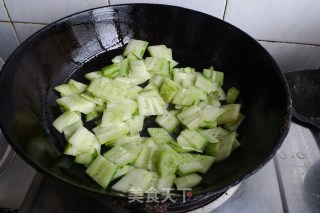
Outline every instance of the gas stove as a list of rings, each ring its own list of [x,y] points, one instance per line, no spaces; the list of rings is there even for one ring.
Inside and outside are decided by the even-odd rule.
[[[320,212],[320,135],[320,131],[311,127],[306,127],[296,123],[292,123],[289,133],[283,144],[272,160],[256,173],[209,203],[199,205],[196,209],[187,211],[197,213],[208,212],[229,213],[235,212],[239,213],[246,212],[270,212],[275,213],[288,212],[293,213]],[[40,174],[36,172],[26,164],[17,156],[12,165],[0,179],[0,204],[8,208],[20,208],[19,212],[31,212],[36,213],[44,212],[48,213],[53,212],[87,212],[91,211],[98,212],[130,212],[130,210],[114,205],[105,201],[94,198],[64,186],[60,183]]]

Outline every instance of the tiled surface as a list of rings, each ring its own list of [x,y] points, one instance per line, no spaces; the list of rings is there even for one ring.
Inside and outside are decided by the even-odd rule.
[[[24,22],[43,23],[50,23],[61,18],[74,13],[80,11],[95,7],[106,6],[109,2],[106,0],[67,0],[69,1],[61,0],[50,1],[46,0],[45,1],[39,0],[6,0],[5,2],[12,21]]]
[[[16,30],[16,32],[20,42],[22,42],[28,38],[30,36],[37,31],[41,29],[47,25],[38,24],[34,24],[18,23],[14,23],[14,26]]]
[[[6,60],[13,51],[19,46],[19,42],[18,41],[11,23],[9,22],[0,22],[0,57],[4,60]]]
[[[295,42],[313,44],[320,44],[320,0],[256,0],[229,0],[226,10],[225,16],[225,20],[237,26],[257,39],[265,40]]]
[[[6,11],[3,0],[0,0],[0,21],[9,21],[9,18]]]
[[[280,68],[283,72],[302,69],[312,69],[320,67],[320,46],[307,45],[295,44],[284,43],[270,42],[260,41],[260,44],[271,54],[278,64]]]
[[[219,18],[222,19],[224,11],[225,5],[226,0],[213,0],[215,1],[209,0],[174,0],[176,1],[168,0],[110,0],[110,4],[112,5],[116,4],[133,3],[148,3],[163,4],[179,6],[203,12]]]

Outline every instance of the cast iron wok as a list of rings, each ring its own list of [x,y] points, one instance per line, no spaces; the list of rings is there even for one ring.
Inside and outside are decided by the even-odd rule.
[[[59,115],[60,111],[55,101],[58,96],[52,89],[72,78],[88,83],[81,77],[88,72],[98,70],[109,63],[112,58],[121,53],[130,38],[146,40],[152,45],[165,44],[173,49],[173,58],[183,66],[195,67],[199,71],[203,68],[212,65],[218,70],[225,72],[225,89],[233,85],[240,89],[242,112],[247,118],[239,130],[240,147],[228,159],[216,164],[204,175],[201,184],[193,189],[193,196],[221,193],[255,172],[270,160],[285,138],[291,121],[291,103],[286,82],[283,75],[272,58],[262,46],[242,31],[231,25],[211,16],[198,12],[173,6],[138,4],[99,8],[82,12],[65,18],[46,27],[33,35],[16,50],[7,61],[0,75],[0,117],[1,127],[7,139],[18,154],[39,171],[83,191],[106,197],[126,197],[127,195],[108,189],[102,189],[86,175],[84,167],[73,163],[72,157],[61,155],[66,141],[51,125],[53,120]]]

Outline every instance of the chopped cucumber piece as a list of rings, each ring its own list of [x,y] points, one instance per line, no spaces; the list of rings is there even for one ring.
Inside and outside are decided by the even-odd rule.
[[[181,132],[179,138],[180,136],[182,137],[193,147],[197,150],[203,150],[206,145],[207,145],[208,141],[200,134],[196,131],[194,130],[190,130],[186,129]]]
[[[226,100],[227,103],[231,104],[235,102],[240,92],[235,87],[231,87],[228,91],[227,93]]]
[[[61,134],[66,128],[79,121],[81,121],[81,115],[79,113],[70,111],[69,111],[64,112],[64,113],[54,120],[53,125]]]
[[[138,100],[139,114],[145,116],[156,115],[160,115],[165,113],[165,109],[161,101],[158,97],[147,97],[139,95],[138,98]]]
[[[239,141],[235,138],[233,142],[231,152],[232,152],[236,149],[241,145]]]
[[[106,188],[112,179],[117,170],[118,167],[113,163],[108,160],[102,156],[100,155],[99,154],[86,170],[86,173],[103,188]]]
[[[83,112],[81,113],[87,114],[93,110],[95,110],[94,109],[96,105],[95,103],[88,100],[84,98],[79,95],[72,95],[70,96],[65,96],[60,98],[56,100],[59,105],[67,109],[67,110],[74,111]]]
[[[228,131],[220,127],[215,127],[217,128],[208,129],[200,131],[199,133],[211,143],[216,143],[220,142],[221,138],[229,133]]]
[[[140,169],[132,169],[114,185],[113,184],[112,189],[120,192],[127,193],[134,193],[139,191],[135,191],[139,189],[140,189],[142,193],[146,191],[150,185],[152,178],[152,173],[147,171],[148,170]]]
[[[119,67],[117,64],[112,64],[103,68],[102,69],[101,71],[105,77],[112,78],[114,78],[118,76],[120,72]]]
[[[147,49],[149,53],[152,57],[157,58],[169,60],[172,60],[172,54],[171,49],[168,48],[164,45],[157,45],[153,46],[149,46]]]
[[[178,166],[178,174],[182,176],[185,175],[196,172],[205,173],[207,172],[215,160],[215,158],[211,156],[202,155],[198,154],[180,153],[181,158],[181,162]]]
[[[132,39],[131,39],[127,45],[123,53],[124,56],[128,56],[130,53],[134,53],[139,59],[143,59],[142,58],[146,49],[148,45],[148,42],[140,40]]]
[[[217,119],[218,125],[230,123],[236,122],[238,119],[240,115],[240,111],[241,105],[239,104],[230,104],[226,105],[222,105],[224,106],[220,107],[226,111]]]
[[[119,138],[124,135],[128,133],[129,130],[127,126],[123,123],[120,123],[116,125],[109,125],[106,127],[102,127],[97,131],[95,132],[96,136],[101,144],[105,144],[107,146],[111,144],[117,140]]]
[[[228,123],[224,124],[224,128],[225,128],[231,131],[236,131],[245,118],[245,116],[240,113],[240,114],[237,121],[230,123]]]
[[[103,76],[101,72],[99,71],[96,71],[92,72],[85,74],[85,78],[91,81],[96,78],[101,78]]]
[[[236,132],[232,132],[222,137],[221,138],[220,146],[219,149],[218,153],[216,157],[216,162],[222,161],[223,160],[230,156],[230,154],[232,149],[233,143],[236,137]]]
[[[55,89],[55,90],[60,93],[61,96],[67,96],[71,95],[78,94],[78,91],[75,85],[69,84],[62,84],[53,88]]]
[[[213,157],[217,157],[219,151],[220,145],[220,143],[212,143],[208,145],[205,149],[205,154]]]
[[[137,84],[141,84],[148,80],[151,76],[148,71],[147,71],[144,63],[143,60],[130,60],[130,68],[128,76],[136,81]]]
[[[91,163],[98,155],[99,154],[95,148],[93,151],[89,151],[89,152],[78,155],[75,158],[75,162],[80,164],[84,164],[87,168]]]
[[[79,150],[83,153],[89,152],[95,149],[96,148],[99,153],[100,151],[100,145],[95,135],[87,129],[85,127],[81,127],[77,129],[77,130],[71,137],[68,141],[73,147]]]
[[[100,98],[96,97],[93,96],[88,93],[82,93],[79,95],[86,99],[97,104],[97,105],[102,106],[104,105],[104,101]]]
[[[173,98],[172,103],[175,104],[186,106],[190,106],[194,104],[198,99],[198,94],[190,90],[182,88],[179,88],[177,92],[176,93]]]
[[[160,89],[160,94],[163,100],[167,103],[169,103],[173,98],[178,90],[179,90],[180,86],[180,85],[169,79],[164,79],[164,80]]]
[[[181,162],[180,156],[169,146],[163,146],[155,155],[155,157],[156,167],[161,177],[164,177],[168,175],[172,175],[176,172],[177,168],[177,167]]]
[[[130,171],[136,168],[130,165],[126,165],[122,167],[118,167],[118,168],[112,179],[113,180],[114,180],[118,179],[122,177]]]
[[[198,128],[204,119],[205,115],[204,117],[203,111],[197,106],[195,105],[184,109],[182,112],[177,115],[177,117],[181,122],[182,123],[190,129],[193,130]]]
[[[111,63],[118,64],[123,60],[124,60],[124,57],[121,55],[117,55],[119,56],[115,56],[111,61],[113,62]]]
[[[226,111],[222,108],[214,107],[210,105],[206,105],[203,109],[203,113],[205,116],[204,121],[211,122],[215,122],[219,116],[220,116]]]
[[[216,82],[214,82],[210,79],[201,74],[200,73],[197,77],[197,79],[195,83],[195,86],[203,90],[208,93],[215,91],[217,91],[219,87],[219,84]]]
[[[179,111],[178,110],[174,110],[172,111],[167,111],[163,114],[162,115],[158,115],[155,120],[159,125],[170,133],[174,131],[178,126],[180,122],[179,121],[176,116]]]
[[[77,88],[77,93],[79,94],[83,92],[87,89],[88,86],[87,85],[80,82],[76,81],[72,79],[71,78],[68,82],[68,84],[73,85]]]
[[[103,156],[120,167],[128,164],[133,162],[135,157],[134,155],[133,155],[126,149],[121,146],[114,146],[113,148],[103,154]]]
[[[202,181],[202,177],[199,175],[195,173],[193,173],[191,174],[177,178],[174,180],[175,184],[178,189],[185,188],[191,188],[197,185]]]
[[[171,136],[165,129],[161,128],[148,128],[148,132],[152,139],[159,145],[165,144],[175,140],[171,137]]]

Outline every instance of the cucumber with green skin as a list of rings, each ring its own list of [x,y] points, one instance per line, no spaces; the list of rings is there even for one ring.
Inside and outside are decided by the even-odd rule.
[[[87,85],[71,79],[66,83],[55,87],[56,91],[60,93],[61,98],[57,98],[57,103],[66,111],[54,121],[53,125],[59,132],[64,134],[67,141],[64,154],[74,156],[75,162],[87,166],[86,173],[103,188],[107,187],[111,180],[121,179],[111,188],[120,192],[129,193],[132,187],[140,188],[145,193],[151,186],[160,192],[165,188],[171,188],[175,184],[177,188],[193,187],[199,184],[202,179],[198,173],[206,173],[214,163],[224,160],[242,144],[237,138],[236,131],[246,117],[240,113],[241,105],[237,103],[239,93],[238,89],[231,87],[226,94],[222,88],[224,79],[224,72],[214,70],[212,66],[201,73],[192,67],[185,67],[177,68],[178,63],[172,59],[172,49],[162,45],[149,46],[147,41],[131,39],[122,55],[118,55],[111,60],[112,64],[105,66],[99,71],[93,71],[86,74],[85,78],[91,82]],[[156,123],[143,132],[145,117]],[[96,124],[92,131],[84,127],[89,121]],[[81,120],[81,113],[85,114],[86,123]],[[150,137],[141,137],[140,134],[149,134]],[[105,146],[105,151],[101,154],[101,146]],[[143,57],[146,49],[150,55]]]

